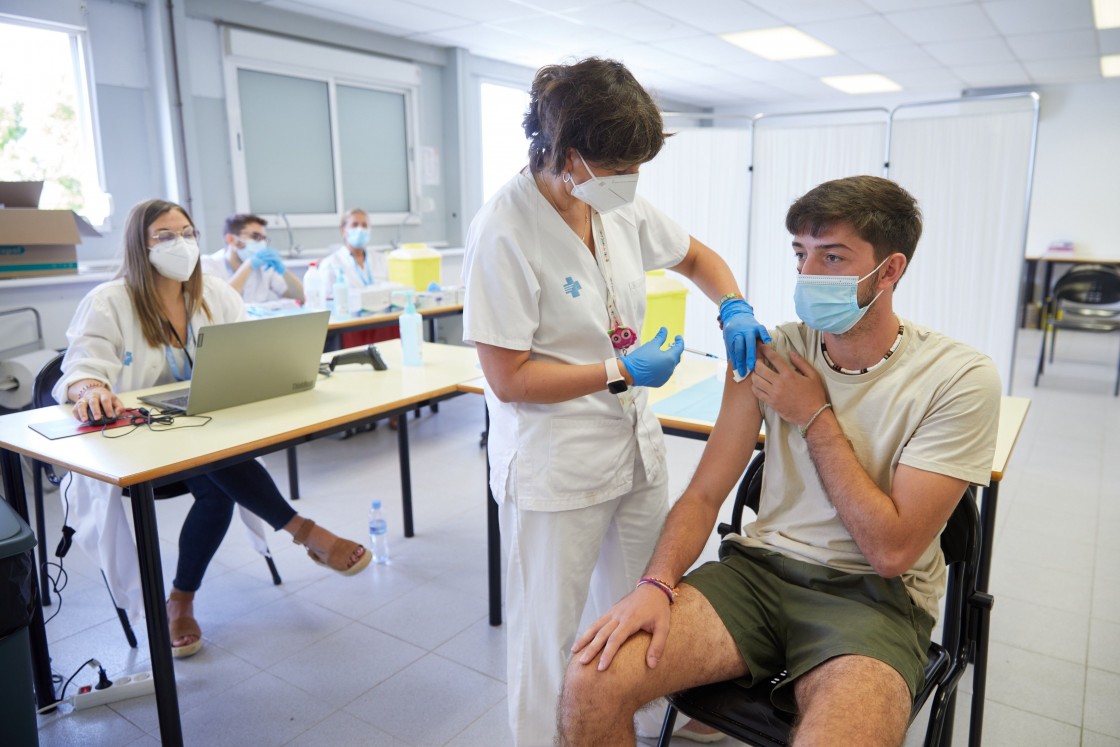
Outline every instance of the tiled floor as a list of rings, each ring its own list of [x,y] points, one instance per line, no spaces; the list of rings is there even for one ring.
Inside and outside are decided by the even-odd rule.
[[[301,550],[277,536],[272,548],[285,583],[271,586],[265,567],[235,523],[208,574],[196,607],[207,644],[199,655],[175,664],[183,728],[188,745],[486,745],[509,744],[505,723],[504,632],[487,624],[481,399],[472,395],[442,404],[440,414],[410,421],[417,537],[406,540],[401,535],[396,436],[383,427],[344,441],[332,437],[299,447],[303,497],[297,509],[336,531],[362,538],[369,499],[381,498],[388,510],[393,561],[352,578],[341,578],[310,563]],[[1001,491],[991,586],[995,599],[984,735],[985,745],[1120,745],[1120,488],[1120,399],[1111,397],[1116,341],[1064,332],[1061,356],[1038,390],[1030,387],[1039,336],[1024,332],[1013,394],[1032,397],[1032,408]],[[150,668],[142,623],[139,649],[128,649],[95,566],[75,551],[65,561],[70,578],[59,614],[48,626],[54,669],[66,677],[88,657],[97,657],[112,676]],[[66,706],[39,720],[42,745],[139,745],[159,743],[153,696],[77,712]],[[190,501],[185,497],[160,503],[158,513],[166,582],[175,564],[177,532]],[[679,494],[699,458],[702,443],[669,438],[672,491]],[[57,542],[61,501],[48,495],[49,545]],[[967,713],[961,704],[956,725],[957,744],[965,743]],[[282,456],[265,460],[283,486],[286,479]],[[921,743],[917,727],[906,744]],[[75,681],[94,682],[87,669]]]

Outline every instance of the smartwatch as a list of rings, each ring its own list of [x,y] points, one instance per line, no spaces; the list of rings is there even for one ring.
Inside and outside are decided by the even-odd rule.
[[[621,372],[618,360],[615,356],[604,360],[607,382],[607,387],[610,393],[615,394],[622,394],[628,390],[628,386]]]

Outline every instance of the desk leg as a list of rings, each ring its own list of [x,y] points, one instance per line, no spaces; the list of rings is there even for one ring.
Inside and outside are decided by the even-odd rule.
[[[414,537],[412,501],[407,411],[396,416],[398,427],[398,446],[400,465],[403,519],[404,525],[404,537]]]
[[[1051,297],[1052,289],[1053,272],[1054,262],[1048,261],[1045,263],[1044,278],[1042,288],[1043,295],[1042,302],[1044,305],[1048,303]],[[1040,314],[1038,326],[1039,329],[1044,329],[1043,320],[1043,315]]]
[[[435,342],[437,333],[436,318],[434,317],[427,317],[428,341]]]
[[[136,537],[142,590],[156,698],[161,741],[164,746],[182,747],[183,741],[166,607],[152,483],[146,482],[132,486],[130,490]]]
[[[41,499],[44,490],[43,472],[47,465],[37,460],[32,460],[33,494],[36,498],[36,521],[35,530],[37,537],[38,573],[42,606],[51,606],[50,587],[50,580],[47,572],[48,550],[46,543],[45,514]]]
[[[994,527],[998,502],[999,482],[993,480],[988,487],[982,490],[982,500],[980,508],[981,526],[980,568],[978,570],[977,587],[979,591],[987,592],[990,574],[994,536]]]
[[[286,449],[289,484],[289,494],[292,501],[299,500],[299,490],[298,467],[296,448],[297,447],[293,446]]]
[[[33,578],[31,585],[32,593],[36,595],[28,628],[32,660],[33,680],[37,705],[41,710],[57,702],[51,677],[49,649],[46,634],[41,600],[38,595],[38,588]],[[9,503],[19,516],[26,522],[29,518],[27,501],[20,454],[5,449],[0,451],[0,471],[2,475],[4,493]]]
[[[499,509],[490,487],[490,475],[491,471],[489,459],[487,453],[487,467],[486,471],[487,491],[487,536],[489,607],[489,621],[491,626],[500,626],[502,622],[501,558],[500,537]],[[485,410],[486,418],[486,440],[488,441],[490,422],[488,406]]]

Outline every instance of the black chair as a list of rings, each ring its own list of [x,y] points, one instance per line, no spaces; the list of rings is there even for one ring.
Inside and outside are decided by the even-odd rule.
[[[1046,360],[1047,332],[1050,336],[1049,363],[1053,363],[1058,329],[1068,329],[1108,333],[1120,331],[1120,271],[1113,266],[1089,264],[1073,268],[1058,280],[1051,295],[1044,304],[1042,312],[1042,341],[1034,384],[1037,388]],[[1114,396],[1120,395],[1120,359],[1118,359]]]
[[[52,465],[34,459],[32,464],[33,484],[33,497],[36,515],[41,593],[44,607],[50,604],[50,579],[47,572],[48,557],[45,538],[44,499],[43,475],[54,485],[59,486],[62,480],[55,473]],[[51,392],[63,373],[61,367],[65,350],[44,364],[37,374],[32,387],[32,407],[39,408],[57,404]],[[189,492],[185,482],[179,481],[154,488],[154,498],[159,500],[181,496]],[[137,648],[137,641],[126,612],[112,600],[129,647]],[[265,559],[274,584],[279,586],[282,581],[271,555],[266,553]],[[111,599],[113,593],[102,570],[102,576]],[[124,488],[124,495],[128,497],[128,489]]]
[[[941,546],[949,568],[941,642],[930,642],[924,685],[918,693],[911,714],[912,723],[932,696],[925,745],[951,745],[953,716],[958,682],[972,660],[974,677],[969,745],[980,745],[986,677],[989,613],[994,599],[976,588],[980,557],[980,519],[975,500],[975,489],[968,487],[941,535]],[[671,695],[658,747],[668,747],[678,711],[748,744],[764,747],[783,747],[789,744],[794,716],[772,706],[769,693],[788,675],[784,672],[749,689],[731,681],[697,687]],[[757,512],[765,457],[765,452],[758,454],[748,466],[738,490],[730,523],[719,525],[720,536],[740,531],[744,507]]]

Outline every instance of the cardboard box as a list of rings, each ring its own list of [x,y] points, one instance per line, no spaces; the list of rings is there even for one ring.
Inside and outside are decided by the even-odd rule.
[[[77,273],[77,245],[83,236],[95,237],[101,235],[83,218],[70,210],[41,210],[29,208],[2,208],[0,212],[0,279],[73,274]]]

